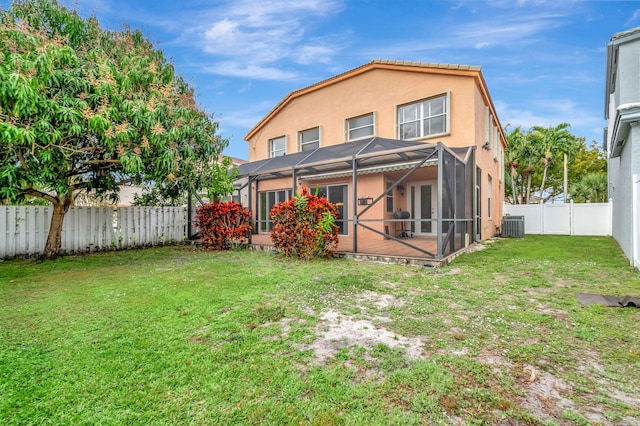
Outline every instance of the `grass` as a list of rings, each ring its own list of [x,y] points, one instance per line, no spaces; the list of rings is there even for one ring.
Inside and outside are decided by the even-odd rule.
[[[640,310],[578,305],[575,293],[640,295],[640,275],[630,268],[613,239],[596,237],[529,236],[523,239],[496,240],[485,249],[460,256],[448,268],[430,269],[364,263],[341,259],[296,262],[259,252],[212,253],[179,246],[59,258],[55,261],[15,260],[0,262],[0,424],[224,424],[329,425],[496,424],[506,419],[523,424],[627,424],[640,422],[640,327]],[[331,334],[347,323],[356,327],[345,334]],[[420,342],[418,355],[410,350],[411,343]]]

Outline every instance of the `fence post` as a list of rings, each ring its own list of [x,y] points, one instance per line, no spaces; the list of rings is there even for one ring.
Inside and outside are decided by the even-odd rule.
[[[575,219],[574,210],[575,208],[573,199],[571,199],[569,203],[569,212],[570,230],[570,234],[571,236],[575,235]]]

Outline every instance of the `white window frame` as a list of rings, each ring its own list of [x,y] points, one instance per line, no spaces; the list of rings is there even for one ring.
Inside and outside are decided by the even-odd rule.
[[[393,190],[395,189],[393,189],[388,193],[386,194],[385,199],[385,211],[388,213],[393,213],[394,211]],[[385,187],[385,191],[386,191],[393,187],[393,182],[391,181],[386,181]]]
[[[263,234],[271,233],[272,228],[272,220],[269,214],[272,208],[278,203],[289,200],[292,196],[291,189],[283,189],[279,190],[260,191],[258,194],[258,233]],[[269,197],[273,196],[274,204],[269,203]]]
[[[375,111],[369,113],[356,116],[345,119],[345,139],[347,142],[352,141],[359,140],[370,137],[375,137],[377,130],[377,124],[376,115]],[[361,118],[369,116],[372,116],[371,124],[369,124],[362,126],[351,128],[350,124],[352,120]],[[371,127],[371,133],[372,134],[353,138],[351,135],[352,131],[368,128]]]
[[[303,152],[303,145],[309,145],[317,143],[317,147],[312,149],[308,149],[307,151],[312,151],[317,148],[321,147],[321,141],[322,137],[321,126],[318,126],[310,128],[298,132],[298,152]],[[311,140],[303,143],[303,134],[310,131],[314,130],[317,129],[318,133],[318,139]]]
[[[283,135],[278,137],[269,139],[268,142],[268,158],[274,158],[278,156],[286,155],[287,151],[288,140],[287,135]],[[274,148],[274,142],[279,141],[281,140],[284,142],[284,149],[280,149],[276,150]],[[277,153],[282,152],[282,155]]]
[[[402,125],[412,122],[416,122],[419,127],[418,135],[414,137],[408,138],[405,140],[415,140],[432,138],[450,134],[450,118],[451,114],[450,101],[450,91],[415,101],[396,106],[396,121],[397,135],[398,139],[402,139]],[[424,122],[426,118],[434,118],[438,116],[444,116],[444,126],[445,128],[443,132],[433,133],[426,134],[424,130]],[[443,113],[431,115],[425,117],[424,111],[425,107],[429,102],[440,98],[444,98],[444,108]],[[404,108],[414,105],[418,106],[419,109],[417,118],[413,120],[408,120],[402,121],[402,117],[401,114]]]
[[[348,219],[349,215],[349,185],[345,183],[339,183],[335,184],[320,184],[313,186],[309,186],[309,191],[314,195],[319,188],[324,189],[325,193],[324,197],[331,202],[329,199],[329,194],[330,188],[335,187],[342,187],[346,188],[346,198],[343,202],[343,217],[339,220],[343,222],[343,233],[339,234],[339,235],[344,237],[349,235],[349,228],[350,228]],[[337,204],[336,207],[340,207]]]

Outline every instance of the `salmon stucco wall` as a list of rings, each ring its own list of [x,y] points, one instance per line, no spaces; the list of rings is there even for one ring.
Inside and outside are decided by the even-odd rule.
[[[269,140],[283,136],[287,136],[287,153],[298,152],[298,132],[320,126],[322,147],[346,142],[345,128],[347,119],[370,113],[375,113],[376,135],[387,138],[398,138],[397,130],[397,106],[441,95],[450,94],[450,132],[430,138],[421,139],[429,142],[442,141],[448,146],[456,146],[460,147],[472,145],[475,138],[474,131],[476,127],[474,111],[474,97],[475,83],[473,78],[438,74],[430,75],[426,79],[424,74],[416,72],[375,69],[355,78],[350,78],[308,93],[303,96],[296,96],[285,102],[281,109],[269,119],[268,125],[263,127],[249,139],[249,160],[254,161],[269,158]],[[393,90],[376,90],[377,87],[393,87]]]
[[[291,93],[278,104],[246,135],[250,162],[270,158],[269,140],[285,136],[287,141],[286,154],[300,152],[298,144],[299,132],[316,127],[320,128],[320,147],[348,143],[346,129],[347,119],[373,113],[375,125],[374,136],[398,140],[398,108],[407,104],[443,95],[447,97],[448,132],[415,140],[430,143],[441,142],[449,148],[475,146],[476,165],[481,171],[480,181],[481,193],[481,238],[488,238],[500,232],[504,189],[503,155],[506,141],[479,67],[460,67],[407,65],[406,64],[372,63]],[[376,197],[384,191],[386,182],[394,176],[381,174],[358,177],[358,197]],[[259,191],[291,189],[293,184],[290,178],[259,181]],[[365,217],[392,220],[393,212],[386,212],[384,198],[369,210]],[[407,195],[394,190],[394,208],[407,209]],[[363,208],[354,204],[350,177],[341,180],[349,186],[349,209]],[[393,222],[377,222],[370,225],[383,232]],[[369,233],[373,239],[380,236],[358,229],[358,238],[363,237]],[[257,205],[254,199],[253,212]]]

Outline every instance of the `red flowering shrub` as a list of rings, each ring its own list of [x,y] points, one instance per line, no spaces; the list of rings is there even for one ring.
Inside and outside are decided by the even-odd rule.
[[[288,257],[311,258],[317,256],[331,256],[335,254],[338,242],[338,227],[335,223],[335,219],[339,213],[334,204],[330,203],[326,198],[321,198],[309,193],[307,188],[303,187],[302,192],[292,199],[275,205],[270,213],[273,223],[272,231],[270,235],[274,245],[278,251]]]
[[[196,219],[201,232],[204,246],[220,250],[227,250],[248,243],[247,235],[251,231],[251,227],[248,223],[250,215],[247,209],[237,202],[216,202],[201,206],[197,212]]]

